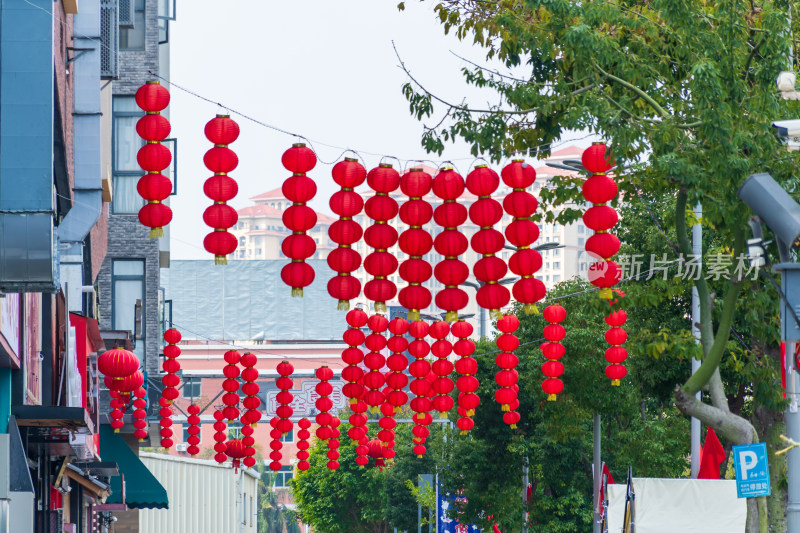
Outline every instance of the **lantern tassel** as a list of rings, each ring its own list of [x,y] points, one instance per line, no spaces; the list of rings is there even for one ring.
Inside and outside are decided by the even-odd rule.
[[[119,428],[115,428],[114,431],[114,433],[118,433],[120,432]]]
[[[350,309],[350,305],[349,300],[338,300],[337,309],[341,311],[345,311]]]
[[[503,412],[507,412],[511,411],[510,406],[510,405],[503,404],[501,409]]]
[[[490,311],[490,315],[493,319],[498,320],[503,317],[503,313],[498,309],[491,309]]]
[[[227,265],[227,256],[223,255],[215,255],[215,265]]]
[[[375,302],[374,307],[375,312],[381,314],[385,314],[387,311],[387,307],[385,302],[382,302],[378,301],[380,302]]]
[[[458,312],[455,310],[451,310],[446,313],[445,317],[445,321],[449,323],[452,323],[458,321]]]
[[[465,430],[461,430],[460,433],[460,435],[467,435],[468,433],[469,432]]]
[[[303,288],[301,287],[293,287],[291,290],[291,297],[303,297]]]
[[[611,385],[614,386],[618,386],[620,385],[620,381],[619,379],[615,379],[611,381]]]
[[[517,425],[515,424],[511,424],[510,427],[512,429],[517,429]]]
[[[155,227],[150,230],[150,231],[148,235],[149,238],[160,238],[164,236],[163,228],[161,227]]]
[[[526,303],[524,306],[524,313],[527,315],[535,314],[539,314],[539,312],[538,308],[535,303]]]
[[[613,291],[609,288],[604,288],[600,289],[598,294],[599,298],[609,300],[613,297]]]
[[[473,417],[475,413],[475,410],[473,409],[468,409],[466,413],[467,417]]]
[[[438,417],[439,419],[443,419],[447,418],[447,413],[443,411],[440,411]]]
[[[549,394],[547,398],[547,401],[556,401],[557,397],[557,395],[555,394]]]
[[[423,458],[423,455],[419,455],[418,453],[417,458],[419,459]]]
[[[413,309],[408,312],[407,316],[407,320],[412,321],[416,321],[420,320],[420,311],[416,309]]]

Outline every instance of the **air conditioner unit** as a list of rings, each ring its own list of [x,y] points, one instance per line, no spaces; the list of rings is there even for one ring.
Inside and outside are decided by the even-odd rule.
[[[181,452],[186,452],[188,448],[188,444],[186,443],[180,443],[176,444],[176,451]]]

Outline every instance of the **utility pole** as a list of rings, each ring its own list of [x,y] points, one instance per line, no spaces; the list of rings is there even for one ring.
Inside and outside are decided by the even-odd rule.
[[[598,513],[598,504],[600,491],[602,480],[601,439],[601,419],[600,414],[595,414],[593,418],[593,504],[593,533],[602,533],[601,528],[602,525],[600,513]]]
[[[701,421],[693,416],[691,419],[691,477],[696,479],[698,475],[700,466],[701,447],[700,445]],[[694,209],[695,223],[692,229],[692,253],[697,261],[702,265],[702,226],[700,222],[702,217],[702,206],[698,203]],[[698,325],[701,321],[699,295],[696,286],[692,285],[691,330],[696,343],[700,344],[700,331]],[[695,358],[691,358],[691,369],[693,375],[700,366],[701,362]],[[699,401],[701,398],[701,393],[698,391],[695,396]],[[702,266],[700,266],[700,271],[702,274]]]

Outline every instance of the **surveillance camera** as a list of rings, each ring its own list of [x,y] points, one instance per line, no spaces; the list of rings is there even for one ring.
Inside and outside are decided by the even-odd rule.
[[[792,248],[800,247],[800,205],[767,173],[758,173],[748,177],[738,191],[738,197],[759,216],[783,243]],[[786,121],[790,122],[800,122],[800,121]]]
[[[795,90],[796,77],[794,73],[786,71],[781,71],[776,80],[778,89],[781,92],[787,92]]]
[[[800,120],[796,119],[791,120],[782,120],[773,122],[772,125],[777,131],[778,135],[784,138],[796,137],[800,136]]]

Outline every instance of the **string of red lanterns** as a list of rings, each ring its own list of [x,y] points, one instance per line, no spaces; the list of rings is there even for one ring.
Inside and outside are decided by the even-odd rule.
[[[333,388],[329,381],[333,376],[333,372],[328,366],[322,366],[316,370],[316,376],[319,381],[315,384],[315,390],[319,397],[315,400],[315,406],[318,412],[315,420],[318,426],[316,432],[317,438],[324,441],[331,438],[331,423],[333,416],[329,413],[333,406],[333,401],[328,397],[333,393]]]
[[[236,350],[230,350],[225,352],[224,357],[226,364],[223,368],[223,374],[226,378],[222,384],[222,388],[225,392],[222,396],[222,402],[225,406],[223,412],[226,419],[231,422],[239,418],[239,412],[238,405],[241,398],[237,392],[240,386],[238,379],[240,372],[238,365],[241,359],[241,355]]]
[[[518,374],[516,370],[518,359],[514,352],[519,345],[519,340],[514,333],[519,328],[519,320],[515,315],[507,314],[497,321],[497,328],[501,333],[496,340],[496,345],[501,352],[496,357],[495,361],[500,370],[496,373],[495,380],[499,387],[495,393],[495,399],[501,406],[503,411],[511,411],[511,404],[518,398],[513,386],[518,382]]]
[[[480,228],[471,238],[471,248],[482,257],[473,265],[473,274],[481,284],[477,291],[476,300],[479,306],[488,310],[491,316],[499,319],[500,309],[508,305],[511,296],[509,290],[498,282],[506,275],[508,269],[504,260],[496,255],[505,247],[505,239],[502,233],[493,227],[503,218],[503,209],[500,202],[490,197],[498,188],[501,179],[496,172],[484,165],[478,165],[467,175],[466,182],[467,190],[479,198],[469,207],[469,219]]]
[[[332,212],[340,217],[328,228],[328,234],[331,240],[339,246],[327,256],[328,266],[338,274],[328,281],[327,288],[330,295],[338,301],[337,310],[347,310],[350,306],[349,301],[358,297],[361,291],[361,282],[351,274],[361,266],[361,255],[351,247],[362,238],[363,231],[360,225],[352,219],[362,211],[364,204],[362,197],[353,190],[366,180],[366,169],[354,158],[346,158],[334,165],[332,171],[333,181],[342,188],[332,195],[329,202]]]
[[[164,398],[159,398],[159,414],[160,418],[159,422],[160,428],[160,442],[161,446],[168,449],[173,445],[173,431],[172,427],[173,423],[172,417],[173,413],[172,403]]]
[[[292,261],[281,269],[282,280],[291,287],[291,296],[302,297],[304,288],[312,283],[315,277],[314,269],[304,261],[315,254],[316,244],[307,233],[317,223],[317,214],[306,204],[315,196],[317,189],[315,182],[305,174],[315,167],[317,159],[313,151],[302,143],[296,143],[282,154],[282,165],[293,174],[283,182],[282,194],[294,204],[283,212],[283,223],[293,233],[282,241],[282,252]]]
[[[444,202],[434,210],[434,222],[444,229],[433,239],[436,252],[444,256],[444,260],[437,263],[434,269],[434,277],[446,287],[437,293],[435,299],[436,305],[446,312],[445,319],[449,323],[458,320],[458,311],[467,306],[469,299],[467,293],[459,287],[469,277],[469,267],[458,258],[468,250],[467,237],[457,229],[467,221],[467,208],[457,201],[466,188],[465,179],[450,167],[443,167],[433,179],[432,188],[435,195]]]
[[[291,406],[294,397],[290,390],[293,386],[293,382],[291,376],[294,370],[293,366],[287,361],[283,361],[277,365],[276,369],[280,377],[276,378],[276,383],[277,387],[280,391],[276,397],[278,405],[276,412],[278,419],[275,427],[284,435],[289,433],[292,429],[293,425],[290,418],[293,414],[293,409]]]
[[[432,299],[431,291],[423,285],[432,276],[433,270],[429,263],[423,257],[432,250],[433,240],[429,232],[421,228],[433,218],[433,209],[424,197],[430,193],[432,186],[432,176],[420,168],[413,168],[401,176],[400,185],[401,190],[409,199],[399,208],[399,216],[402,222],[410,227],[399,235],[399,246],[401,251],[409,256],[399,267],[399,275],[408,285],[400,290],[398,297],[400,304],[408,310],[407,318],[411,321],[419,320],[421,310],[430,306]]]
[[[257,356],[252,353],[248,352],[241,356],[239,362],[243,368],[242,368],[240,376],[243,382],[241,388],[245,396],[241,401],[244,410],[239,420],[243,426],[243,432],[245,435],[252,434],[244,432],[244,428],[250,426],[255,427],[262,415],[260,409],[261,401],[258,396],[260,388],[257,382],[259,375],[257,368],[255,368],[258,362]],[[249,448],[253,445],[246,444]]]
[[[618,386],[627,373],[627,369],[623,363],[627,357],[627,349],[620,345],[625,343],[627,339],[627,333],[622,327],[627,320],[627,315],[624,310],[620,309],[605,317],[605,321],[610,327],[605,334],[605,340],[611,345],[605,352],[605,357],[609,364],[605,369],[605,373],[608,378],[612,380],[610,385]]]
[[[198,455],[200,451],[199,446],[200,442],[201,420],[199,415],[200,409],[198,405],[194,404],[190,404],[187,409],[188,416],[187,421],[188,426],[187,431],[189,435],[187,439],[187,453],[192,456]]]
[[[169,120],[160,113],[169,105],[170,97],[169,91],[157,81],[148,81],[136,91],[135,100],[137,104],[146,114],[137,121],[136,130],[139,136],[146,142],[137,155],[137,160],[140,166],[147,173],[137,181],[137,192],[147,203],[139,210],[138,219],[142,225],[151,228],[148,237],[157,238],[164,236],[163,228],[172,220],[172,210],[162,202],[172,193],[172,182],[160,172],[170,165],[172,157],[168,148],[160,143],[169,136],[171,128]]]
[[[409,366],[409,374],[415,378],[410,384],[410,390],[415,396],[410,403],[410,407],[414,413],[412,418],[416,426],[412,429],[415,444],[413,453],[419,457],[423,456],[426,450],[424,443],[429,433],[427,426],[433,421],[429,413],[432,407],[432,403],[428,396],[430,385],[426,378],[432,368],[426,357],[430,352],[430,345],[424,340],[429,331],[429,325],[421,320],[411,322],[408,333],[415,339],[409,343],[408,352],[415,359]]]
[[[362,310],[357,308],[349,311],[346,315],[346,320],[348,328],[343,335],[343,340],[348,346],[342,353],[342,361],[347,365],[342,371],[342,379],[347,382],[343,387],[343,395],[349,399],[350,404],[354,404],[363,394],[363,386],[361,382],[364,373],[359,365],[363,362],[364,354],[360,347],[365,342],[365,333],[360,329],[367,324],[368,314]]]
[[[234,470],[237,474],[243,457],[244,459],[247,454],[246,447],[241,439],[229,439],[226,443],[226,448],[225,455],[231,459]]]
[[[227,256],[236,250],[238,241],[234,235],[227,230],[238,222],[238,214],[235,209],[227,204],[238,193],[238,185],[228,174],[238,166],[238,157],[228,146],[238,138],[240,126],[228,115],[218,115],[206,124],[204,131],[206,137],[214,146],[206,152],[203,159],[205,166],[215,174],[204,182],[204,192],[214,203],[203,212],[203,221],[214,230],[204,238],[204,248],[215,257],[215,264],[227,264]]]
[[[248,425],[244,425],[240,430],[241,434],[242,434],[241,443],[243,447],[243,458],[242,462],[246,467],[251,468],[255,466],[256,462],[255,454],[256,452],[254,445],[255,445],[255,440],[253,436],[254,428]]]
[[[296,454],[298,471],[307,471],[310,467],[310,463],[308,462],[309,454],[308,449],[310,445],[309,441],[311,434],[309,430],[311,423],[307,418],[303,418],[298,421],[298,427],[300,428],[297,434],[298,440],[297,445],[298,451]]]
[[[564,327],[559,324],[565,320],[567,314],[565,309],[559,305],[549,305],[543,312],[543,317],[549,324],[543,329],[543,335],[547,341],[540,346],[546,361],[542,366],[542,372],[546,378],[542,383],[542,389],[547,395],[547,401],[555,401],[558,394],[562,392],[564,387],[563,381],[559,377],[564,373],[564,365],[558,360],[565,354],[565,348],[560,342],[565,336],[566,332]]]
[[[365,213],[374,222],[364,231],[364,242],[374,250],[364,260],[364,270],[373,278],[365,283],[364,292],[365,297],[374,302],[375,313],[387,313],[386,301],[393,299],[397,294],[397,288],[389,278],[398,269],[398,261],[394,254],[389,251],[398,242],[398,232],[389,222],[397,216],[399,208],[397,202],[391,195],[400,185],[400,175],[391,165],[382,163],[368,172],[366,179],[368,186],[376,193],[365,202]],[[367,399],[368,403],[373,404]]]
[[[280,417],[273,417],[270,421],[271,430],[270,431],[270,438],[271,436],[270,447],[271,451],[269,455],[271,460],[269,468],[275,472],[279,471],[282,467],[281,461],[282,457],[282,452],[281,454],[283,433],[279,427]]]
[[[138,357],[133,353],[118,346],[102,353],[97,360],[98,369],[104,376],[104,383],[110,391],[110,406],[112,410],[109,414],[110,424],[116,434],[124,425],[123,418],[124,414],[125,400],[123,389],[127,377],[129,380],[131,375],[137,372],[139,365]]]
[[[221,410],[216,409],[213,414],[215,421],[213,425],[214,433],[213,438],[215,442],[214,447],[215,452],[214,460],[220,464],[224,463],[227,457],[226,454],[227,447],[226,443],[227,439],[227,425],[225,422],[225,416]]]
[[[469,432],[474,426],[473,415],[480,402],[480,398],[475,392],[479,386],[479,382],[475,375],[478,369],[477,361],[471,357],[475,350],[475,343],[468,338],[473,332],[473,326],[464,320],[460,320],[451,326],[451,333],[458,339],[453,346],[453,350],[459,357],[455,364],[455,370],[460,376],[456,382],[456,387],[459,391],[458,398],[458,405],[460,417],[456,423],[462,434]]]
[[[165,387],[162,391],[162,398],[166,399],[169,403],[173,402],[179,395],[177,387],[181,381],[178,375],[180,368],[180,364],[178,358],[181,353],[180,347],[176,345],[181,341],[181,334],[177,329],[171,328],[164,332],[163,337],[166,344],[163,351],[165,359],[162,364],[162,368],[165,374],[162,378],[162,383]]]
[[[123,409],[125,405],[119,392],[115,390],[110,390],[111,399],[109,404],[111,409],[109,414],[110,424],[115,433],[119,433],[119,431],[124,425],[123,419],[124,413]]]
[[[144,387],[138,387],[135,391],[135,399],[133,403],[134,410],[133,413],[134,420],[133,425],[135,429],[133,437],[142,442],[147,438],[148,433],[146,430],[147,426],[146,413],[146,407],[147,403],[145,399],[146,395],[146,391]]]
[[[328,451],[325,453],[328,459],[327,468],[331,470],[335,470],[339,468],[340,464],[338,460],[340,456],[338,449],[340,446],[339,435],[340,437],[340,431],[337,427],[341,424],[339,418],[334,416],[331,420],[331,428],[330,438],[327,443]]]
[[[390,352],[386,365],[390,371],[386,376],[386,384],[391,390],[386,396],[386,401],[392,408],[392,415],[400,411],[401,407],[407,403],[409,397],[403,390],[408,384],[408,377],[404,374],[409,362],[404,354],[408,348],[409,342],[405,336],[408,332],[410,325],[406,319],[397,316],[389,322],[388,329],[392,336],[387,340],[387,346]]]
[[[453,382],[449,377],[453,370],[454,366],[448,359],[452,351],[452,343],[445,338],[450,332],[450,324],[445,321],[437,321],[430,325],[428,335],[435,339],[430,348],[436,360],[432,363],[431,368],[435,378],[431,384],[431,388],[433,393],[432,408],[439,412],[439,418],[446,418],[447,412],[451,410],[454,404],[454,400],[450,395],[455,386]]]
[[[369,351],[364,357],[364,366],[369,370],[362,379],[365,387],[364,399],[372,411],[376,412],[384,400],[384,395],[381,389],[385,383],[385,377],[382,370],[387,360],[381,352],[387,346],[387,340],[383,333],[387,331],[389,322],[385,316],[376,314],[369,317],[367,324],[371,332],[365,339],[365,346]]]
[[[503,199],[503,207],[506,213],[514,218],[504,231],[507,241],[517,249],[511,257],[508,264],[510,271],[521,278],[513,284],[512,292],[514,299],[521,303],[526,314],[537,313],[536,303],[545,297],[546,291],[544,283],[533,276],[542,267],[542,259],[540,253],[530,247],[539,237],[539,227],[531,218],[538,206],[537,200],[527,189],[533,185],[536,179],[536,173],[532,166],[517,158],[501,170],[502,181],[513,190]]]

